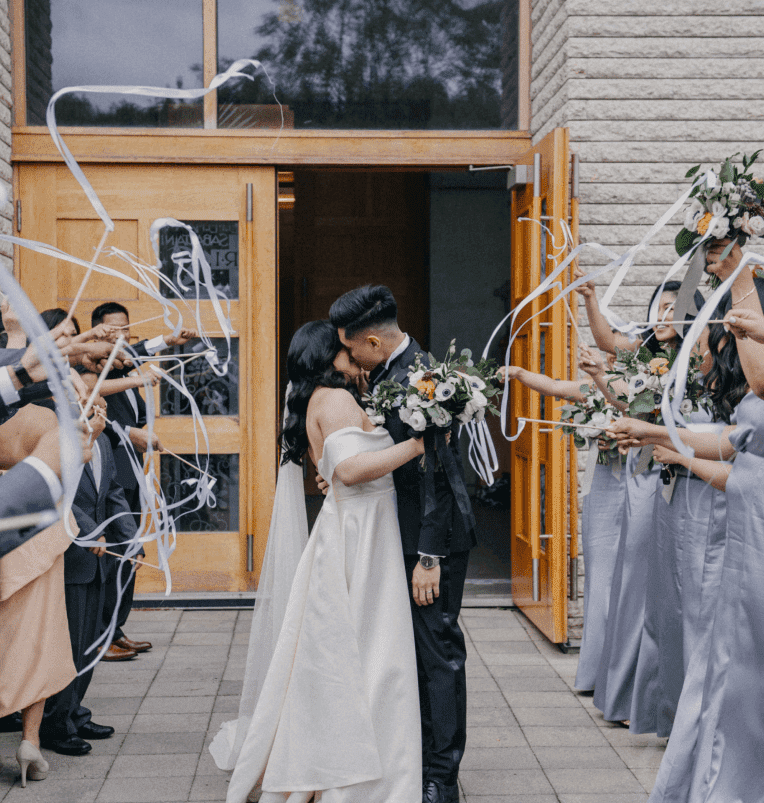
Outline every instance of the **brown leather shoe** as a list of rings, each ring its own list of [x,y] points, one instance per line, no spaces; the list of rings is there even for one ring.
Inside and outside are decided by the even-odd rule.
[[[125,649],[113,642],[102,658],[103,661],[124,661],[132,659],[137,656],[137,651]]]
[[[115,640],[112,644],[127,650],[131,650],[137,653],[141,653],[150,650],[153,645],[149,642],[137,642],[131,640],[124,635],[122,638]]]

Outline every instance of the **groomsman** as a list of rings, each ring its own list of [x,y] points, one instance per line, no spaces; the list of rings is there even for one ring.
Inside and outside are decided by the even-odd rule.
[[[126,429],[130,447],[123,441],[121,436],[111,424],[107,423],[106,433],[113,449],[117,478],[124,491],[128,506],[136,516],[136,521],[140,522],[141,506],[138,481],[131,465],[128,448],[137,456],[147,452],[149,445],[149,434],[144,428],[147,422],[145,401],[136,389],[128,389],[106,397],[108,419]],[[105,661],[122,661],[134,658],[137,654],[151,649],[151,643],[131,640],[125,634],[123,629],[132,607],[135,577],[127,565],[123,565],[121,581],[126,584],[120,606],[113,643],[104,657]],[[116,302],[106,302],[93,309],[90,324],[94,327],[102,323],[115,328],[128,341],[130,336],[130,324],[128,309]],[[181,329],[178,335],[166,335],[138,342],[131,348],[141,357],[151,356],[169,347],[183,345],[198,334],[192,329]],[[110,613],[116,604],[117,590],[117,578],[115,572],[106,583],[106,599],[105,610]],[[155,432],[150,440],[152,448],[161,452],[163,448]],[[122,378],[131,368],[112,371],[108,378]],[[111,562],[116,562],[116,558],[107,558]]]
[[[433,515],[424,516],[424,476],[416,459],[393,472],[397,496],[399,522],[409,587],[417,658],[423,745],[423,803],[457,803],[459,794],[457,782],[459,767],[466,743],[466,711],[465,642],[458,623],[470,549],[477,544],[474,532],[466,528],[449,484],[440,470],[435,476],[436,508]],[[370,385],[391,379],[406,385],[409,367],[423,348],[398,327],[396,302],[389,288],[365,286],[342,295],[331,307],[330,318],[353,359],[364,369],[371,371]],[[385,426],[395,442],[399,443],[411,436],[395,410],[386,420]],[[457,436],[454,432],[450,444],[457,466],[462,467]]]
[[[86,548],[73,543],[64,554],[66,607],[74,662],[78,672],[94,659],[96,653],[84,654],[103,631],[106,580],[110,570],[104,559],[104,546]],[[108,436],[103,432],[93,444],[91,461],[85,465],[72,508],[81,536],[91,533],[102,523],[116,514],[123,514],[110,524],[99,538],[98,542],[123,543],[134,537],[137,527],[117,478],[114,460]],[[73,680],[65,689],[48,699],[40,732],[42,746],[62,754],[77,756],[90,752],[91,746],[88,740],[109,738],[115,732],[112,727],[93,723],[90,710],[81,704],[94,673],[92,669]]]

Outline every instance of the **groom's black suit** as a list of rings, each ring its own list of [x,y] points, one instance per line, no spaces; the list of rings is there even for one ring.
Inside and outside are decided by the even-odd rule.
[[[458,624],[469,553],[476,541],[474,532],[466,528],[445,475],[440,472],[436,475],[437,506],[434,515],[426,520],[423,515],[424,477],[418,458],[393,471],[393,476],[397,494],[399,522],[410,596],[416,646],[422,728],[424,781],[433,780],[448,786],[455,786],[466,739],[466,684],[465,671],[466,651],[463,635]],[[430,605],[419,607],[413,600],[411,581],[413,571],[419,559],[419,553],[441,556],[440,596]],[[407,375],[417,353],[422,353],[421,347],[412,339],[406,350],[392,361],[388,369],[383,366],[371,375],[372,385],[389,378],[407,386]],[[410,430],[395,411],[386,418],[385,426],[396,444],[408,440]],[[460,471],[462,467],[458,439],[455,432],[450,444]]]

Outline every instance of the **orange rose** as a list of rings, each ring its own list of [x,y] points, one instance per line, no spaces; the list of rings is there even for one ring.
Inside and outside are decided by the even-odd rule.
[[[708,212],[698,221],[697,232],[701,235],[705,235],[708,229],[710,223],[713,218],[712,213]]]
[[[434,397],[436,385],[432,380],[424,380],[424,379],[414,383],[421,396],[425,396],[428,400],[432,400]]]
[[[669,368],[669,364],[667,358],[657,357],[651,360],[648,364],[651,373],[654,374],[662,375],[668,372]]]

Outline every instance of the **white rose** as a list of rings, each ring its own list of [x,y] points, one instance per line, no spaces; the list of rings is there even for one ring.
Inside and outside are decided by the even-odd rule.
[[[727,211],[725,205],[715,199],[712,203],[710,211],[714,217],[721,218],[726,217]]]
[[[479,390],[473,390],[472,398],[472,402],[476,404],[478,408],[483,408],[487,406],[488,400],[483,393]]]
[[[576,424],[583,424],[586,419],[586,414],[582,412],[576,412],[573,417],[573,422]]]
[[[696,197],[691,203],[686,213],[684,223],[685,228],[692,232],[697,232],[697,225],[704,212],[703,206]]]
[[[646,381],[646,385],[648,389],[655,390],[660,390],[661,388],[660,375],[649,375]]]
[[[476,411],[474,418],[475,421],[479,423],[483,421],[485,417],[485,408],[480,408],[480,409]]]
[[[382,426],[385,422],[385,416],[380,414],[370,414],[367,412],[368,417],[370,422],[376,426]]]
[[[722,192],[728,195],[735,191],[736,185],[732,182],[726,182],[722,184]]]
[[[739,229],[747,226],[750,216],[748,212],[746,212],[742,215],[737,217],[733,220],[733,227]]]
[[[413,415],[413,411],[406,407],[401,407],[399,414],[401,421],[405,424],[410,424],[411,416]]]
[[[465,424],[469,423],[472,419],[473,412],[468,412],[465,408],[465,411],[457,416],[457,420],[461,422],[459,423]]]
[[[604,429],[609,424],[611,419],[610,415],[603,412],[596,412],[592,414],[590,421],[592,425],[599,428]]]
[[[663,388],[668,384],[669,380],[669,372],[664,373],[666,374],[661,374],[659,377],[660,388],[662,389]]]
[[[748,223],[748,229],[750,234],[757,237],[764,235],[764,218],[758,216],[751,217]]]
[[[422,398],[417,394],[413,393],[408,395],[406,399],[406,406],[410,409],[414,409],[422,406]]]
[[[410,375],[409,380],[409,384],[413,385],[420,381],[424,375],[424,371],[420,370]]]
[[[435,425],[439,427],[445,427],[449,426],[452,420],[451,414],[446,410],[440,407],[436,407],[432,420]]]
[[[435,399],[439,401],[444,401],[452,397],[455,392],[456,388],[452,381],[446,381],[437,385],[435,392]]]
[[[710,230],[710,237],[718,239],[724,238],[727,235],[729,227],[729,220],[725,217],[724,217],[717,220],[713,227]]]
[[[407,422],[412,429],[418,432],[424,431],[426,427],[427,423],[425,416],[420,410],[414,410],[411,414],[408,422]]]
[[[693,412],[693,404],[691,400],[687,399],[683,399],[679,407],[680,411],[683,415],[687,415]]]

